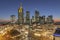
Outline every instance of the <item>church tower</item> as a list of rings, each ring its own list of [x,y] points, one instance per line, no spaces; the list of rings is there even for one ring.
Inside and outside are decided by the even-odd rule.
[[[22,4],[21,2],[19,9],[18,10],[18,24],[20,25],[24,23],[24,14]]]

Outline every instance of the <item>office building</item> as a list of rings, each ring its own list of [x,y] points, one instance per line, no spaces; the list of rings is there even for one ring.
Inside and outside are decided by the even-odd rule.
[[[19,25],[24,23],[24,14],[22,4],[21,4],[18,10],[18,23]]]

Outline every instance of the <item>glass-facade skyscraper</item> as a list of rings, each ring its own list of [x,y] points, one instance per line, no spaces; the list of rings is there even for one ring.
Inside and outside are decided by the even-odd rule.
[[[24,23],[24,14],[22,4],[21,4],[19,9],[18,10],[18,23],[19,25]]]

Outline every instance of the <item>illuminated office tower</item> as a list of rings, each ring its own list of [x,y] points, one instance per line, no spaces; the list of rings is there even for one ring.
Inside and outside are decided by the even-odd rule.
[[[47,23],[51,24],[52,22],[53,24],[53,16],[51,15],[47,17]]]
[[[26,11],[26,24],[30,24],[30,12],[28,11]]]
[[[22,4],[21,4],[19,9],[18,10],[18,23],[19,25],[24,23],[24,16]]]
[[[39,11],[35,10],[35,21],[36,23],[39,22]]]

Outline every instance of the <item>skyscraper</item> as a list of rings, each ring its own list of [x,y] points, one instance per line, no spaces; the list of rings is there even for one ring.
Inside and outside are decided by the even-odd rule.
[[[33,15],[32,17],[32,23],[36,22],[35,21],[35,17]]]
[[[43,24],[45,23],[45,16],[46,15],[42,16]]]
[[[30,24],[30,12],[28,11],[26,11],[26,24]]]
[[[39,22],[39,11],[35,10],[35,22]]]
[[[47,18],[47,23],[51,23],[49,24],[53,23],[53,16],[51,15],[50,14]]]
[[[18,10],[18,23],[19,25],[24,23],[24,14],[22,4],[20,4],[20,8]]]

